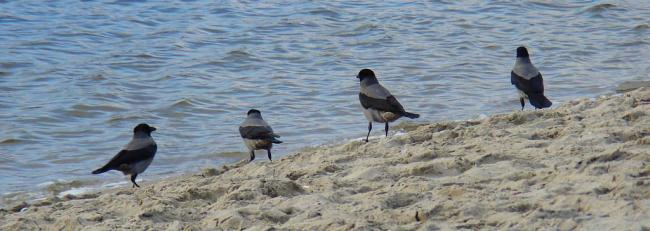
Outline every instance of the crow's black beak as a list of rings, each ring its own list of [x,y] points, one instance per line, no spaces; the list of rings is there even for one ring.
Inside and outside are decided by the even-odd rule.
[[[154,127],[150,127],[151,132],[152,131],[156,131],[157,129]]]
[[[360,78],[358,74],[357,76],[355,77],[359,79]]]

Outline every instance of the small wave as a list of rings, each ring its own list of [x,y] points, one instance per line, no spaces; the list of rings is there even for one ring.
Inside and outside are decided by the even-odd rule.
[[[99,38],[105,37],[105,36],[101,34],[97,34],[93,32],[89,31],[64,31],[60,32],[57,32],[52,34],[53,36],[60,37],[81,37],[85,38],[92,37],[101,37]],[[58,45],[55,43],[51,42],[51,44],[46,44],[49,45]]]
[[[364,24],[357,27],[350,31],[344,31],[337,33],[337,36],[350,37],[362,35],[370,32],[374,30],[379,28],[379,26],[375,24],[370,23],[368,24]]]
[[[72,107],[74,110],[83,111],[108,111],[106,112],[121,111],[125,110],[127,109],[114,105],[95,105],[81,104],[77,104]]]
[[[502,46],[497,44],[487,44],[489,45],[485,45],[483,48],[491,50],[497,50],[502,48]]]
[[[250,57],[253,55],[243,50],[233,50],[227,53],[228,56],[237,56],[246,57]]]
[[[28,67],[33,65],[32,63],[22,62],[0,62],[0,67],[6,69],[11,69],[15,68]]]
[[[224,30],[209,28],[199,28],[200,30],[211,33],[216,34],[222,34],[227,32]]]
[[[623,46],[634,46],[645,45],[650,44],[650,42],[642,40],[635,40],[633,41],[623,41],[619,43],[616,43],[616,45]]]
[[[170,104],[170,108],[179,108],[194,107],[195,105],[195,104],[191,99],[185,98],[183,99],[175,101],[171,106]]]
[[[179,10],[179,8],[175,7],[167,7],[165,8],[161,8],[157,9],[157,11],[165,13],[171,13],[178,12]]]
[[[33,41],[29,41],[21,42],[20,45],[23,46],[46,46],[55,45],[57,44],[53,42],[48,40],[31,40]]]
[[[134,60],[132,61],[122,61],[114,62],[107,64],[109,65],[116,68],[125,69],[129,69],[142,72],[152,72],[158,70],[162,67],[164,66],[162,62],[154,61],[143,62],[140,60]]]
[[[159,58],[155,56],[150,54],[144,53],[140,54],[135,55],[135,57],[140,58],[150,59],[153,58]]]
[[[94,111],[90,111],[77,109],[73,107],[74,108],[68,109],[66,109],[61,111],[62,113],[65,117],[80,118],[92,118],[99,115],[100,114]]]
[[[4,193],[4,194],[0,196],[0,208],[7,208],[11,206],[31,199],[38,196],[37,193],[31,192],[19,191],[21,192],[16,192]]]
[[[557,1],[538,0],[534,0],[529,2],[539,8],[556,9],[565,10],[569,8],[578,8],[582,7],[582,5],[578,3],[572,3],[568,1]]]
[[[315,9],[308,12],[307,13],[307,14],[312,15],[322,15],[333,18],[337,18],[341,16],[340,15],[339,13],[329,9]]]
[[[587,8],[586,10],[585,8],[585,12],[592,12],[596,13],[598,12],[602,12],[606,10],[611,9],[616,7],[616,5],[609,3],[601,3],[603,4],[598,4]]]
[[[242,49],[235,49],[237,50],[233,50],[227,53],[223,59],[225,60],[238,61],[250,61],[257,60],[257,58],[252,54]]]
[[[165,37],[177,34],[180,32],[178,30],[174,30],[164,29],[163,30],[157,31],[150,34],[147,36],[154,37]]]
[[[538,6],[549,8],[560,8],[563,6],[557,5],[555,3],[543,1],[532,1],[529,3],[531,3]]]
[[[23,140],[11,138],[6,138],[8,139],[4,139],[0,141],[0,145],[8,145],[19,144],[24,142]]]
[[[76,196],[79,195],[86,194],[92,191],[96,190],[96,188],[86,187],[81,187],[79,188],[71,188],[64,191],[58,193],[57,196],[58,197],[64,197],[70,195]]]
[[[117,0],[108,4],[125,5],[129,5],[137,3],[144,3],[147,1],[145,0]]]
[[[96,197],[98,194],[90,194],[96,190],[119,187],[127,183],[125,182],[120,182],[97,185],[90,181],[84,181],[74,180],[72,181],[58,180],[56,181],[50,181],[41,183],[36,186],[42,189],[41,190],[27,191],[21,191],[5,193],[0,196],[0,207],[24,203],[38,203],[43,201],[52,200],[56,201],[60,198],[76,197],[82,195],[87,195],[85,198]]]
[[[0,15],[0,22],[25,22],[29,20],[23,18],[11,15]],[[2,2],[1,0],[0,2]]]
[[[109,35],[107,37],[127,38],[132,36],[133,35],[128,32],[115,31],[111,31],[109,32],[104,32]]]
[[[142,119],[145,117],[141,117],[143,116],[132,114],[134,115],[115,115],[108,119],[107,122],[112,123],[112,122],[127,121],[133,121]]]
[[[233,12],[233,10],[226,8],[215,8],[217,9],[212,9],[210,10],[210,14],[217,15],[221,14],[225,14]]]
[[[96,81],[100,81],[108,79],[103,75],[101,74],[96,74],[91,76],[90,75],[90,80]]]
[[[90,185],[90,182],[83,181],[79,180],[73,180],[69,181],[65,180],[58,180],[56,181],[51,181],[42,183],[37,186],[39,186],[44,187],[44,191],[52,195],[58,195],[62,192],[70,190],[74,188],[79,188],[83,186]]]
[[[225,62],[214,60],[212,61],[210,61],[202,63],[194,64],[190,66],[185,67],[188,68],[192,69],[194,68],[211,67],[217,67],[222,66],[226,63]]]
[[[638,25],[633,28],[634,30],[638,30],[641,31],[650,29],[650,25],[648,24],[640,24]]]

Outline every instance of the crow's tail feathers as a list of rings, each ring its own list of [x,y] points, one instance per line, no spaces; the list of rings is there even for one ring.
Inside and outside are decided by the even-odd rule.
[[[93,171],[92,174],[100,174],[106,172],[110,170],[107,166],[105,166],[103,167]]]
[[[543,94],[530,94],[528,96],[530,104],[539,109],[546,108],[550,107],[552,104],[552,102],[546,98]]]
[[[281,141],[275,138],[273,138],[272,137],[271,142],[277,144],[283,143],[283,141]]]
[[[419,118],[420,115],[418,114],[407,112],[406,113],[405,111],[404,116],[411,119]]]

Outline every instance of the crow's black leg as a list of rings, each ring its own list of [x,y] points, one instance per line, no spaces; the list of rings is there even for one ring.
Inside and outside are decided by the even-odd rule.
[[[131,182],[133,183],[133,187],[139,187],[137,188],[141,187],[136,183],[136,180],[137,174],[132,174],[131,177]]]
[[[254,150],[251,150],[250,153],[250,158],[249,162],[251,162],[255,159],[255,155]]]
[[[369,122],[368,129],[368,133],[366,138],[366,142],[370,141],[368,140],[370,132],[371,132],[372,126],[372,122]]]
[[[267,152],[269,160],[272,161],[271,150],[272,149],[267,149]]]
[[[388,136],[389,126],[388,122],[386,122],[385,125],[385,136],[387,137]]]
[[[521,109],[523,112],[525,104],[524,98],[520,98],[520,101],[522,109]]]

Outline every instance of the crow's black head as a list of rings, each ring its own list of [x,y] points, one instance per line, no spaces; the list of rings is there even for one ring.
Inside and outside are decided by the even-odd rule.
[[[529,56],[528,52],[526,48],[522,46],[521,46],[517,48],[517,57],[529,57]]]
[[[375,77],[375,75],[373,71],[369,69],[363,69],[358,73],[357,78],[361,79],[360,80],[360,81],[364,80],[366,78],[371,77]]]
[[[247,113],[247,115],[254,114],[252,113],[261,114],[261,113],[259,110],[255,109],[250,109]]]
[[[133,131],[135,133],[140,132],[144,132],[148,134],[152,134],[150,133],[156,130],[156,128],[154,127],[152,127],[145,123],[141,123],[136,126]]]

